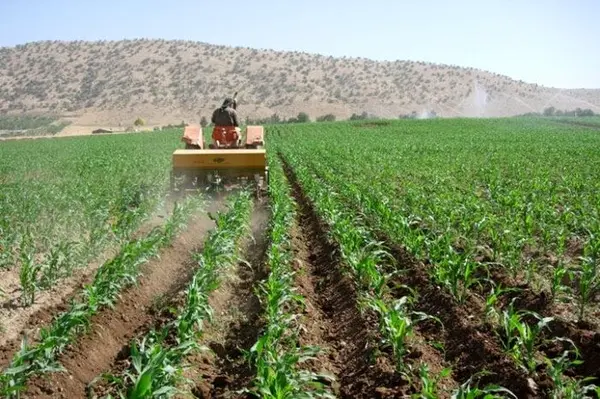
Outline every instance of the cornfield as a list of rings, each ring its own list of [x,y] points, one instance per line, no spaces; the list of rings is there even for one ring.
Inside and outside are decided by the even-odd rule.
[[[265,128],[270,178],[267,199],[257,200],[247,191],[237,191],[218,201],[199,193],[174,200],[169,193],[170,153],[180,146],[181,131],[7,142],[0,145],[0,245],[2,356],[0,387],[3,397],[108,398],[221,397],[266,398],[591,398],[600,396],[600,139],[596,127],[568,125],[557,119],[484,119],[380,120],[269,125]]]

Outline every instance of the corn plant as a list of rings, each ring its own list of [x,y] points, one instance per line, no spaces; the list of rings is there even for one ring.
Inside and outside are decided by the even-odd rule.
[[[561,300],[564,295],[570,292],[569,286],[564,284],[563,282],[567,277],[570,281],[573,277],[573,273],[570,272],[566,264],[560,259],[558,263],[554,268],[552,275],[551,288],[551,296],[553,300]]]
[[[577,348],[573,344],[574,350],[565,350],[559,357],[551,359],[545,358],[548,372],[553,382],[553,387],[549,395],[553,399],[582,399],[591,397],[594,392],[596,396],[600,396],[600,387],[590,382],[596,379],[592,377],[588,377],[580,379],[576,379],[565,376],[566,371],[583,363],[579,358]]]
[[[478,388],[477,386],[473,386],[473,381],[480,373],[478,373],[470,378],[464,383],[454,392],[452,394],[451,399],[504,399],[508,397],[516,399],[518,398],[516,395],[506,388],[495,385],[489,385],[483,388]]]
[[[438,319],[420,312],[411,311],[408,308],[413,301],[412,297],[405,296],[396,300],[389,306],[381,299],[377,298],[369,301],[372,308],[379,314],[380,320],[380,329],[384,338],[384,344],[391,346],[395,359],[395,363],[399,372],[405,371],[404,358],[409,352],[409,339],[414,336],[414,325],[418,322],[429,319],[435,320],[441,323]]]
[[[266,327],[263,333],[247,354],[248,359],[255,365],[256,375],[251,392],[263,398],[313,398],[318,397],[333,398],[329,388],[323,381],[332,382],[332,377],[324,373],[316,373],[303,369],[303,363],[314,358],[320,351],[318,347],[299,346],[298,335],[300,330],[299,317],[304,298],[293,289],[295,273],[292,268],[293,259],[290,233],[296,214],[296,204],[292,199],[279,161],[270,161],[271,176],[269,190],[272,215],[270,226],[270,245],[267,251],[267,265],[270,271],[268,278],[259,285],[259,297],[264,306]]]
[[[182,373],[185,359],[190,353],[203,349],[198,343],[203,331],[204,323],[212,319],[212,310],[208,302],[209,295],[219,287],[221,274],[225,269],[234,265],[238,258],[237,244],[249,227],[248,223],[251,206],[251,198],[248,192],[241,192],[229,201],[230,208],[228,212],[218,214],[214,219],[217,227],[210,232],[205,242],[202,253],[193,255],[198,266],[194,275],[185,292],[186,298],[183,306],[176,310],[176,317],[158,330],[152,330],[142,337],[134,340],[130,346],[131,368],[121,376],[109,375],[104,376],[120,397],[134,398],[163,397],[171,397],[177,393],[177,385],[185,380]]]
[[[447,377],[451,374],[452,370],[449,368],[442,369],[438,375],[432,376],[430,373],[428,364],[421,364],[419,367],[419,375],[421,382],[421,389],[419,393],[411,395],[413,398],[424,399],[434,399],[439,398],[438,385],[440,380]]]
[[[27,379],[33,375],[40,375],[62,369],[56,361],[56,357],[81,334],[88,330],[92,316],[105,307],[112,306],[118,298],[121,289],[135,283],[140,272],[138,267],[157,254],[159,249],[169,244],[173,236],[166,237],[166,232],[171,224],[182,227],[181,221],[185,219],[202,204],[197,198],[191,198],[175,210],[163,228],[158,227],[151,231],[146,237],[125,243],[116,257],[104,263],[97,271],[92,283],[85,287],[81,300],[73,302],[68,310],[55,318],[49,327],[41,329],[39,343],[30,345],[24,339],[21,349],[14,357],[11,363],[0,376],[0,393],[6,397],[17,397],[24,390]]]
[[[592,234],[590,240],[584,249],[584,257],[580,260],[582,261],[580,269],[576,272],[578,279],[578,289],[579,311],[578,315],[580,320],[584,319],[586,307],[592,302],[595,296],[600,290],[600,273],[599,269],[600,259],[600,239]]]
[[[500,318],[500,315],[497,308],[498,303],[502,295],[512,292],[518,292],[520,289],[513,288],[507,287],[509,288],[502,287],[502,285],[493,285],[490,292],[486,298],[485,310],[485,314],[487,319],[494,323],[498,322]]]
[[[38,288],[37,283],[37,276],[40,270],[40,264],[35,262],[33,248],[33,239],[29,231],[23,238],[20,246],[21,268],[19,274],[21,289],[21,303],[25,306],[32,305],[35,301],[35,293]]]
[[[507,309],[502,312],[502,316],[500,322],[502,330],[500,337],[505,350],[513,357],[518,364],[531,374],[535,372],[538,362],[536,358],[536,348],[539,341],[541,331],[554,319],[551,317],[542,317],[535,312],[527,311],[514,311],[513,300]],[[530,325],[523,319],[526,317],[537,319],[537,323]]]

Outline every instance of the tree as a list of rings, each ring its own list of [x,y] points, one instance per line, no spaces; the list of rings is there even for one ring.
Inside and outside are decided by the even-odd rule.
[[[365,111],[364,111],[360,114],[353,113],[350,117],[349,120],[366,120],[370,118],[368,113]]]
[[[201,127],[203,128],[207,126],[208,126],[208,121],[205,116],[202,116],[200,122]]]
[[[139,126],[143,126],[145,125],[145,121],[141,118],[139,117],[135,120],[134,125],[134,126],[139,127]]]
[[[331,114],[325,114],[327,115],[320,116],[316,118],[316,121],[319,122],[335,121],[336,119],[335,115]]]
[[[302,123],[310,122],[310,118],[308,114],[304,112],[300,112],[297,117],[297,122]]]
[[[553,116],[555,112],[555,107],[551,106],[552,107],[545,108],[543,112],[543,115],[546,116]]]

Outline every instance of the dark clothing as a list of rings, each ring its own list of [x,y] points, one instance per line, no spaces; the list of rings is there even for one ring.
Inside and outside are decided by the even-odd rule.
[[[212,123],[216,126],[232,126],[239,127],[239,123],[237,114],[236,110],[230,107],[224,108],[219,108],[214,111],[211,119]]]

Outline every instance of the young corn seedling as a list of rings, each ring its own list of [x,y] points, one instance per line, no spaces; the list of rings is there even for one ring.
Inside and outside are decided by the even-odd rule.
[[[436,260],[433,269],[433,275],[437,282],[447,288],[457,301],[462,303],[465,299],[470,287],[478,283],[475,273],[476,269],[481,266],[470,260],[466,253],[458,253],[452,246],[454,238],[451,233],[445,233],[431,240],[426,240],[426,244],[429,257]]]
[[[503,311],[501,322],[502,330],[501,338],[504,348],[515,360],[515,361],[529,373],[534,374],[538,363],[535,355],[540,333],[553,319],[552,317],[542,317],[534,312],[527,311],[515,312],[513,306],[514,300],[512,301],[507,310]],[[528,316],[537,320],[536,324],[530,325],[523,320],[523,316]]]
[[[37,276],[41,266],[35,262],[34,255],[33,237],[28,232],[23,238],[20,248],[21,266],[19,275],[21,287],[21,303],[25,306],[29,306],[35,302],[35,296],[38,286]]]
[[[397,369],[401,372],[405,370],[404,356],[409,353],[408,341],[414,334],[414,324],[429,319],[435,320],[441,323],[438,319],[421,312],[410,311],[408,308],[413,301],[412,297],[405,296],[395,301],[391,307],[384,301],[380,298],[369,300],[371,307],[380,315],[380,329],[384,337],[384,343],[391,346],[394,356]]]
[[[73,266],[75,253],[75,243],[71,242],[61,242],[50,249],[47,259],[42,263],[41,268],[40,287],[47,288],[53,285],[60,277],[70,274]]]
[[[489,385],[483,388],[478,388],[477,386],[473,386],[473,379],[478,376],[476,375],[470,378],[457,389],[451,396],[452,399],[502,399],[511,398],[518,399],[518,397],[511,391],[503,387],[495,385]]]
[[[576,379],[565,376],[566,371],[574,367],[581,365],[583,361],[579,360],[579,355],[576,348],[573,350],[567,350],[562,353],[560,357],[552,359],[545,358],[547,366],[548,373],[552,379],[553,383],[553,387],[549,395],[553,399],[579,399],[590,398],[595,393],[596,397],[600,396],[600,387],[590,382],[596,378],[588,377],[581,379]]]
[[[595,258],[589,257],[584,257],[582,260],[581,268],[578,272],[578,295],[579,309],[578,316],[579,320],[584,320],[586,307],[592,302],[600,287],[600,274],[598,271],[598,264]]]
[[[134,342],[131,346],[131,363],[134,370],[125,372],[125,377],[122,381],[123,386],[129,386],[127,393],[127,399],[140,399],[152,397],[170,397],[177,393],[176,384],[184,380],[180,364],[185,356],[197,347],[194,341],[188,341],[178,344],[175,348],[171,348],[165,343],[169,330],[165,328],[157,332],[153,331],[138,344]]]
[[[419,374],[421,382],[421,389],[419,393],[413,395],[413,398],[417,399],[436,399],[440,397],[438,390],[438,385],[440,380],[447,377],[451,374],[452,370],[450,368],[446,368],[440,371],[441,372],[433,377],[430,373],[428,364],[421,364],[419,368]]]
[[[563,295],[568,294],[570,290],[569,286],[563,283],[565,279],[572,280],[572,274],[567,267],[565,263],[561,260],[559,260],[558,264],[554,267],[552,279],[551,292],[551,296],[553,300],[561,300]]]
[[[495,285],[491,288],[490,293],[486,298],[485,314],[487,319],[494,323],[498,322],[500,319],[500,314],[496,306],[501,296],[506,293],[518,291],[520,290],[516,288],[504,288],[500,285],[496,286]]]

